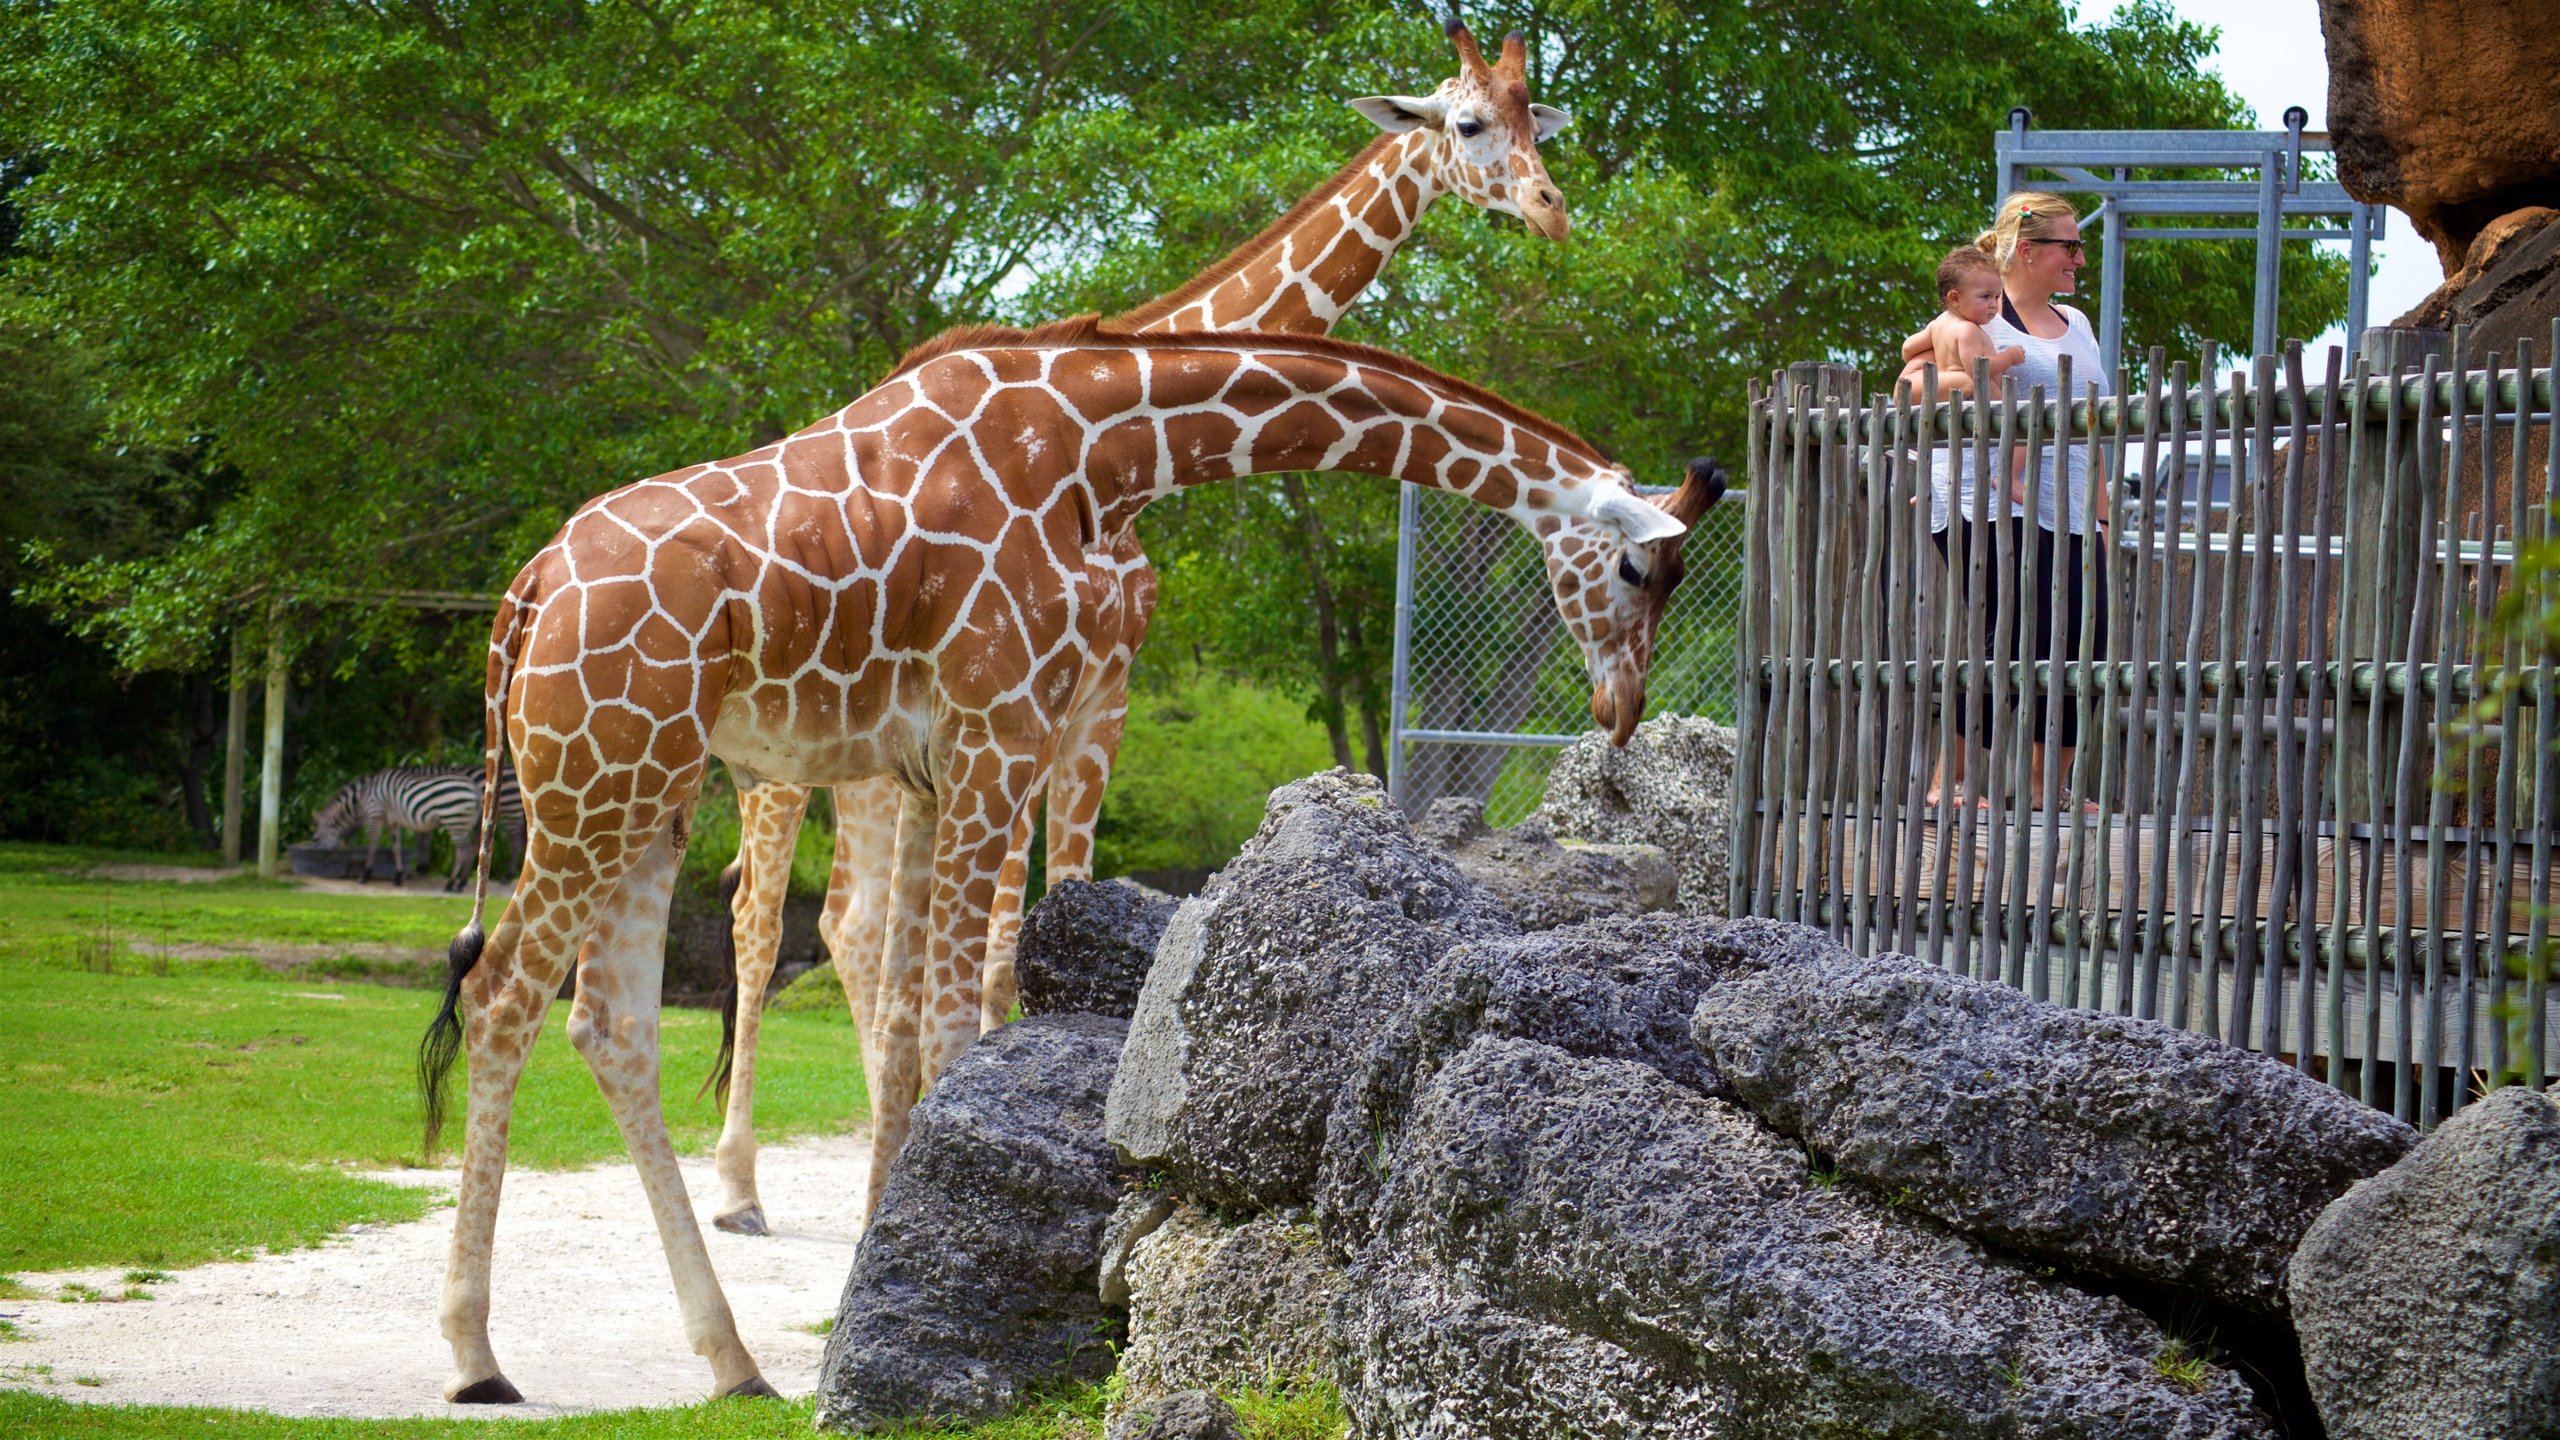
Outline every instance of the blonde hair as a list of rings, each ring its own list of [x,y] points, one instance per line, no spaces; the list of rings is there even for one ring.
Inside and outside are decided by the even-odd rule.
[[[2047,238],[2061,220],[2077,218],[2068,200],[2047,192],[2015,192],[2001,199],[1995,225],[1978,236],[1974,247],[1990,257],[2004,274],[2011,268],[2021,242]]]

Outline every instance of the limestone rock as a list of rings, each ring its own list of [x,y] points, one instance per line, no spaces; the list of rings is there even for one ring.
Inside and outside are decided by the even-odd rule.
[[[2494,218],[2528,205],[2560,205],[2560,30],[2543,0],[2321,0],[2329,74],[2327,116],[2342,184],[2359,199],[2401,208],[2439,253],[2445,272],[2455,271],[2476,235]]]
[[[1098,1262],[1098,1296],[1105,1306],[1124,1309],[1131,1303],[1127,1267],[1137,1245],[1170,1218],[1180,1203],[1179,1197],[1165,1190],[1135,1190],[1124,1195],[1105,1224]]]
[[[1547,930],[1610,915],[1633,915],[1669,909],[1676,905],[1678,876],[1664,852],[1651,845],[1601,845],[1578,842],[1560,843],[1535,819],[1498,831],[1485,825],[1481,800],[1452,796],[1435,800],[1416,831],[1419,838],[1455,861],[1461,871],[1496,897],[1525,931]]]
[[[1130,1303],[1129,1339],[1120,1363],[1121,1393],[1112,1410],[1114,1421],[1181,1391],[1261,1388],[1329,1371],[1324,1316],[1341,1288],[1340,1271],[1325,1254],[1304,1212],[1268,1213],[1234,1226],[1186,1204],[1135,1246],[1128,1268]]]
[[[1097,1297],[1097,1263],[1103,1226],[1130,1180],[1102,1134],[1102,1107],[1127,1027],[1115,1018],[1081,1014],[1026,1019],[985,1035],[948,1068],[914,1112],[909,1140],[895,1159],[874,1218],[861,1240],[821,1364],[817,1421],[822,1428],[868,1432],[922,1416],[985,1419],[1013,1410],[1029,1387],[1061,1378],[1096,1379],[1109,1372],[1114,1327]]]
[[[2294,1316],[2314,1397],[2333,1440],[2377,1440],[2459,1435],[2484,1440],[2552,1440],[2560,1435],[2560,1105],[2533,1091],[2510,1086],[2459,1112],[2398,1165],[2356,1186],[2321,1214],[2294,1257],[2290,1282]]]
[[[1533,818],[1559,839],[1596,844],[1657,846],[1671,859],[1678,877],[1678,901],[1693,914],[1722,915],[1726,912],[1731,785],[1737,741],[1735,730],[1701,718],[1665,716],[1641,723],[1624,749],[1609,746],[1605,736],[1587,735],[1560,753],[1549,776],[1544,801]]]
[[[1658,915],[1597,921],[1582,926],[1460,946],[1443,956],[1416,985],[1410,1002],[1374,1044],[1364,1071],[1329,1122],[1319,1204],[1326,1241],[1344,1256],[1356,1252],[1369,1238],[1369,1206],[1383,1178],[1383,1152],[1405,1121],[1411,1097],[1445,1062],[1483,1034],[1533,1040],[1576,1054],[1634,1060],[1701,1094],[1729,1093],[1691,1037],[1691,1018],[1704,993],[1721,980],[1819,951],[1831,943],[1812,930],[1762,921],[1731,923],[1683,916]]]
[[[1203,894],[1184,902],[1166,932],[1138,1001],[1108,1109],[1108,1137],[1130,1161],[1165,1168],[1174,1188],[1198,1202],[1256,1209],[1304,1203],[1312,1193],[1327,1117],[1343,1084],[1359,1071],[1373,1034],[1388,1021],[1430,962],[1459,942],[1516,934],[1511,916],[1445,858],[1416,841],[1399,811],[1373,779],[1336,769],[1274,790],[1261,828]]]
[[[2002,1247],[2072,1269],[2169,1285],[2264,1314],[2283,1310],[2286,1260],[2319,1212],[2358,1179],[2386,1169],[2416,1142],[2412,1129],[2274,1060],[2155,1022],[2065,1008],[1897,955],[1862,961],[1841,951],[1825,961],[1769,968],[1712,990],[1697,1009],[1696,1039],[1743,1102],[1779,1131],[1798,1137],[1846,1178]]]
[[[1015,962],[1020,1001],[1024,1015],[1084,1012],[1128,1018],[1176,901],[1122,878],[1102,882],[1064,881],[1051,888],[1025,916],[1019,933]]]
[[[1421,1091],[1395,1147],[1380,1233],[1351,1271],[1354,1290],[1332,1310],[1337,1379],[1359,1435],[1377,1437],[1715,1436],[1752,1440],[1820,1434],[2081,1436],[2111,1440],[2272,1436],[2237,1375],[2208,1368],[2191,1391],[2156,1368],[2167,1341],[2152,1321],[2117,1299],[2085,1294],[1862,1191],[1819,1184],[1801,1151],[1742,1110],[1629,1061],[1577,1057],[1534,1042],[1485,1036],[1443,1066]]]
[[[1106,1440],[1246,1440],[1241,1424],[1233,1409],[1209,1390],[1188,1390],[1132,1407],[1125,1416],[1106,1427]]]

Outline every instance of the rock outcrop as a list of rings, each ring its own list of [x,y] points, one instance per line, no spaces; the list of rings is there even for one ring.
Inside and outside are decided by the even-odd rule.
[[[1338,1384],[1363,1436],[1500,1437],[1554,1435],[1788,1437],[1817,1434],[2271,1437],[2237,1376],[2209,1369],[2174,1380],[2160,1366],[2170,1342],[2152,1322],[2122,1301],[2083,1293],[1852,1187],[1823,1185],[1799,1150],[1743,1111],[1630,1061],[1578,1057],[1535,1042],[1481,1036],[1423,1086],[1392,1152],[1380,1226],[1332,1315]]]
[[[1373,1036],[1394,1016],[1423,972],[1454,944],[1516,934],[1512,917],[1446,859],[1415,840],[1402,815],[1373,779],[1337,769],[1275,790],[1261,828],[1203,894],[1184,902],[1165,933],[1137,1005],[1108,1108],[1108,1137],[1130,1161],[1164,1168],[1174,1189],[1200,1203],[1262,1210],[1304,1203],[1312,1195],[1327,1117],[1343,1085],[1358,1072]]]
[[[1560,753],[1550,773],[1543,802],[1533,818],[1556,838],[1593,844],[1654,846],[1666,853],[1677,871],[1679,903],[1692,914],[1726,914],[1731,785],[1737,742],[1735,730],[1701,718],[1665,716],[1639,724],[1626,748],[1611,747],[1604,736],[1587,735]]]
[[[1234,1226],[1187,1204],[1135,1244],[1128,1264],[1129,1338],[1120,1360],[1121,1391],[1111,1410],[1114,1422],[1192,1389],[1234,1392],[1330,1373],[1324,1319],[1342,1284],[1339,1270],[1324,1253],[1310,1219],[1302,1212],[1264,1214]]]
[[[1128,1018],[1177,901],[1122,878],[1100,882],[1064,881],[1051,888],[1023,918],[1014,965],[1023,1014],[1092,1013]]]
[[[1329,1122],[1319,1203],[1326,1240],[1343,1256],[1357,1252],[1370,1236],[1370,1204],[1386,1177],[1386,1156],[1405,1121],[1411,1097],[1451,1058],[1485,1035],[1532,1040],[1578,1055],[1633,1060],[1700,1094],[1726,1094],[1707,1057],[1691,1040],[1692,1015],[1709,988],[1724,979],[1824,950],[1830,943],[1811,930],[1758,921],[1735,924],[1680,916],[1658,915],[1600,921],[1568,929],[1459,946],[1440,959],[1414,987],[1411,1001],[1374,1044],[1363,1072]]]
[[[1189,1390],[1155,1399],[1133,1408],[1106,1427],[1106,1440],[1246,1440],[1244,1431],[1234,1410],[1209,1390]]]
[[[2290,1282],[2294,1318],[2314,1399],[2333,1440],[2459,1435],[2480,1440],[2552,1440],[2560,1435],[2560,1104],[2529,1090],[2510,1086],[2460,1111],[2395,1167],[2356,1186],[2318,1218],[2293,1258]]]
[[[983,1419],[1009,1412],[1029,1387],[1063,1378],[1096,1379],[1110,1372],[1116,1327],[1099,1302],[1097,1267],[1103,1227],[1130,1181],[1102,1134],[1102,1107],[1126,1031],[1125,1022],[1099,1015],[1028,1018],[985,1035],[949,1067],[913,1113],[910,1136],[893,1163],[877,1212],[861,1240],[821,1365],[817,1419],[822,1428],[868,1432],[924,1416]]]
[[[2358,199],[2397,206],[2437,250],[2448,275],[2460,266],[2475,237],[2497,218],[2529,205],[2560,205],[2560,29],[2541,0],[2472,0],[2450,5],[2431,0],[2321,0],[2329,75],[2327,118],[2342,183]]]
[[[1499,831],[1484,823],[1482,801],[1464,797],[1445,797],[1436,801],[1415,829],[1418,839],[1449,856],[1467,877],[1493,894],[1526,932],[1547,930],[1613,915],[1634,915],[1670,909],[1677,903],[1678,876],[1667,855],[1655,846],[1558,842],[1535,818]]]
[[[2387,1168],[2417,1141],[2410,1127],[2280,1063],[2165,1024],[2057,1006],[1897,955],[1862,961],[1842,951],[1821,962],[1768,968],[1710,992],[1696,1011],[1696,1039],[1743,1102],[1777,1130],[1798,1138],[1841,1175],[1988,1242],[2072,1270],[2167,1285],[2264,1314],[2283,1310],[2286,1261],[2319,1212],[2357,1180]]]

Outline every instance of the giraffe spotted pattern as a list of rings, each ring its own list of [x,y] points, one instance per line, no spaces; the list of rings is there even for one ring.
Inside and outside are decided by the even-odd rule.
[[[1450,26],[1461,70],[1426,97],[1367,97],[1351,102],[1386,132],[1279,220],[1183,286],[1112,321],[1113,328],[1139,332],[1327,333],[1382,271],[1430,205],[1444,193],[1523,219],[1540,235],[1561,240],[1568,222],[1536,147],[1570,122],[1563,112],[1528,101],[1523,38],[1513,33],[1489,66],[1464,26]],[[1105,536],[1084,555],[1094,594],[1087,677],[1045,769],[1048,877],[1052,883],[1091,876],[1094,828],[1125,723],[1127,676],[1156,606],[1157,580],[1132,525]],[[807,788],[749,778],[741,784],[741,879],[733,914],[734,976],[724,1124],[717,1154],[723,1193],[713,1223],[740,1233],[764,1233],[767,1224],[755,1183],[752,1114],[758,1009],[774,971],[787,869],[809,795]],[[888,868],[896,852],[897,781],[882,778],[836,788],[837,847],[830,897],[851,897],[861,886],[855,867]],[[981,984],[981,1028],[1002,1024],[1015,1002],[1013,955],[1021,920],[1031,816],[1024,815],[1000,875]],[[881,987],[846,983],[846,993],[864,1040],[876,1127],[871,1199],[884,1182],[914,1096],[900,1087],[883,1091],[871,1048],[876,1031],[902,1047],[912,1027],[872,1012]],[[868,905],[832,899],[825,940],[840,972],[882,954],[884,913]]]
[[[1095,652],[1093,575],[1082,557],[1151,500],[1184,486],[1274,470],[1351,470],[1444,488],[1515,516],[1539,537],[1557,604],[1619,734],[1633,727],[1659,614],[1677,580],[1678,539],[1721,484],[1709,466],[1658,504],[1633,495],[1625,472],[1559,426],[1391,354],[1318,338],[1120,334],[1083,320],[1035,332],[963,331],[925,348],[886,382],[825,421],[754,453],[640,482],[590,502],[519,573],[498,613],[489,665],[492,714],[515,749],[531,837],[515,900],[482,947],[476,921],[457,945],[453,992],[471,1061],[463,1161],[441,1320],[456,1357],[449,1398],[512,1398],[487,1339],[490,1252],[513,1092],[548,1005],[573,959],[580,969],[568,1033],[603,1088],[652,1204],[694,1349],[709,1359],[721,1394],[766,1389],[732,1324],[675,1165],[657,1095],[658,978],[668,896],[710,756],[801,786],[894,776],[904,792],[895,867],[887,883],[880,1011],[910,1025],[922,1065],[941,1065],[977,1034],[980,967],[1005,854]],[[886,1052],[895,1027],[883,1033],[884,1084],[916,1084]]]

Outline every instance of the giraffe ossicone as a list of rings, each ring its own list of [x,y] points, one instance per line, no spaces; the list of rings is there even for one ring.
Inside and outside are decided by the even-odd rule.
[[[1372,96],[1349,102],[1385,132],[1284,215],[1183,285],[1109,322],[1122,330],[1323,334],[1349,310],[1440,196],[1453,193],[1482,208],[1517,216],[1545,238],[1561,240],[1568,229],[1563,202],[1536,148],[1570,123],[1564,112],[1528,99],[1525,42],[1514,32],[1489,65],[1463,24],[1447,26],[1460,69],[1426,96]],[[775,969],[787,869],[810,792],[804,786],[741,783],[740,897],[733,911],[734,975],[724,1003],[724,1051],[714,1073],[729,1079],[715,1165],[722,1189],[713,1224],[736,1233],[763,1234],[767,1224],[756,1184],[752,1117],[760,1007]],[[1091,877],[1094,832],[1125,719],[1127,677],[1154,610],[1158,581],[1131,526],[1086,551],[1100,599],[1088,623],[1118,643],[1094,647],[1097,656],[1047,765],[1047,873],[1050,883]],[[882,999],[898,1000],[863,970],[878,963],[885,943],[886,912],[864,900],[895,861],[896,782],[883,779],[835,787],[836,859],[821,933],[861,1032],[874,1112],[892,1123],[875,1129],[870,1204],[886,1177],[903,1113],[916,1096],[878,1088],[879,1064],[906,1045],[908,1031],[870,1009]],[[980,1028],[1003,1023],[1014,1003],[1013,945],[1020,921],[1031,834],[1026,821],[999,879],[981,998]]]
[[[421,1047],[431,1109],[457,1033],[470,1058],[460,1180],[440,1320],[455,1357],[448,1398],[511,1396],[488,1339],[491,1251],[514,1092],[551,1000],[573,961],[579,972],[567,1033],[603,1089],[652,1207],[693,1347],[712,1363],[715,1394],[755,1393],[763,1383],[719,1289],[664,1124],[658,1081],[659,986],[668,899],[706,768],[713,757],[805,786],[893,775],[904,794],[879,983],[903,999],[878,1007],[918,1043],[913,1062],[884,1055],[880,1086],[918,1087],[917,1064],[943,1062],[977,1033],[979,981],[1000,869],[1098,642],[1086,614],[1099,601],[1086,547],[1174,488],[1274,470],[1349,470],[1443,488],[1514,516],[1538,536],[1558,609],[1596,685],[1632,726],[1660,615],[1679,579],[1678,538],[1721,488],[1721,472],[1701,466],[1656,506],[1676,531],[1648,542],[1616,500],[1630,477],[1571,431],[1399,356],[1317,337],[1113,333],[1088,318],[1030,332],[966,330],[920,348],[885,382],[824,421],[745,455],[644,480],[590,501],[519,573],[499,607],[489,656],[487,774],[512,747],[530,830],[521,880],[496,928],[480,938],[486,861],[440,1012]]]

